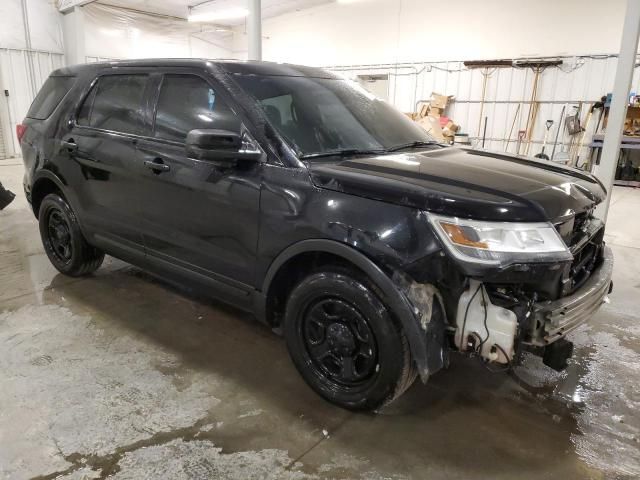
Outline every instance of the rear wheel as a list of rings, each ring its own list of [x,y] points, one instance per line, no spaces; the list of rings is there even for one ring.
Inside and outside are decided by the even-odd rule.
[[[38,217],[41,237],[45,251],[50,261],[58,271],[70,276],[82,276],[93,272],[102,264],[105,254],[87,243],[81,232],[76,216],[66,200],[58,194],[53,193],[46,196],[41,203]]]
[[[345,408],[357,410],[373,410],[389,403],[399,396],[412,384],[416,377],[406,337],[400,327],[389,314],[386,307],[367,280],[353,272],[346,271],[327,271],[315,273],[302,280],[293,290],[287,304],[284,329],[288,348],[295,365],[308,384],[319,394],[329,401]]]

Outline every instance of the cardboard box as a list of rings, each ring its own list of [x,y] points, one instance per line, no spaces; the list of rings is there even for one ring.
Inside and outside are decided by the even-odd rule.
[[[417,115],[418,118],[426,117],[428,115],[429,109],[429,104],[424,103],[422,104],[421,104],[418,112]]]
[[[433,92],[430,98],[430,106],[441,109],[442,111],[446,109],[447,105],[454,96],[447,96],[443,95]]]
[[[443,126],[443,134],[446,136],[454,136],[458,131],[460,127],[456,124],[450,120]]]
[[[430,106],[429,108],[428,115],[431,116],[438,118],[440,117],[443,111],[443,109],[436,107]]]
[[[445,140],[438,118],[430,116],[420,118],[417,122],[425,131],[433,136],[436,140],[443,141]]]

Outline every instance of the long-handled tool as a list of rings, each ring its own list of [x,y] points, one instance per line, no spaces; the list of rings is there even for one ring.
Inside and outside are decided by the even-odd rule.
[[[520,155],[520,151],[521,145],[526,135],[526,130],[519,130],[518,133],[518,138],[516,146],[516,155]]]
[[[607,97],[606,96],[602,96],[601,98],[602,108],[601,108],[597,123],[594,130],[594,133],[598,133],[599,129],[600,131],[600,126],[604,116],[605,110],[605,105]]]
[[[484,118],[484,126],[482,140],[482,148],[485,148],[485,142],[486,138],[487,126],[488,117],[486,115]]]
[[[567,106],[567,104],[565,104],[562,109],[560,117],[557,128],[551,155],[551,160],[553,160],[555,155],[556,148],[558,140],[561,127],[563,124],[564,117]]]
[[[480,106],[480,113],[478,125],[478,131],[477,136],[479,137],[481,129],[482,123],[486,93],[486,89],[489,77],[490,77],[495,69],[491,70],[488,68],[483,68],[481,71],[483,78],[482,90]],[[486,127],[486,116],[485,118],[485,129]],[[484,138],[483,140],[483,148],[484,146]]]
[[[521,104],[518,104],[517,107],[509,133],[504,149],[504,152],[507,152],[510,141],[512,136],[513,130],[517,121],[520,110]]]
[[[533,68],[534,74],[529,110],[525,127],[526,133],[527,131],[526,138],[527,144],[524,152],[527,156],[531,143],[531,141],[539,107],[539,103],[537,102],[538,88],[540,75],[544,68]]]
[[[545,154],[545,150],[547,143],[549,132],[554,123],[554,121],[550,119],[545,122],[546,132],[545,132],[543,144],[541,152],[535,155],[536,158],[544,159],[545,160],[549,160],[549,156]]]
[[[590,124],[591,120],[593,116],[594,110],[604,108],[604,102],[595,102],[589,110],[585,123],[584,127],[580,135],[580,139],[577,148],[575,152],[575,160],[573,163],[574,166],[578,168],[582,168],[586,166],[586,161],[581,165],[579,162],[582,151],[584,144],[584,140]]]
[[[554,156],[554,160],[560,163],[569,164],[572,157],[573,147],[575,142],[575,138],[580,131],[581,133],[580,120],[580,113],[582,106],[582,102],[579,102],[578,106],[572,106],[572,112],[566,111],[565,114],[562,136],[563,142],[562,140],[560,151]],[[564,142],[567,134],[569,136],[568,141]]]

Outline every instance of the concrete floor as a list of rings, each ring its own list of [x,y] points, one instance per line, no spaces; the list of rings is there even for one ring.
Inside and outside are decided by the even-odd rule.
[[[0,216],[0,478],[224,479],[315,479],[319,478],[394,479],[515,479],[628,479],[640,476],[640,266],[640,190],[616,189],[607,234],[616,256],[612,301],[573,335],[577,353],[567,372],[557,375],[532,356],[517,370],[520,380],[486,371],[476,360],[454,357],[450,370],[436,374],[426,387],[419,382],[398,402],[377,415],[354,414],[329,405],[308,389],[291,364],[283,341],[261,325],[223,305],[182,292],[112,257],[94,276],[77,280],[57,274],[42,251],[37,225],[21,190],[22,165],[19,160],[0,161],[0,181],[19,195]]]

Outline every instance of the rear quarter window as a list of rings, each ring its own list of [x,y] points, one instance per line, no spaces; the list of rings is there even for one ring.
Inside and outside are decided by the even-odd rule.
[[[46,81],[36,96],[27,113],[28,118],[43,120],[49,117],[72,87],[75,82],[75,77],[63,76],[50,76]]]
[[[77,125],[87,126],[99,129],[124,133],[139,134],[144,130],[144,112],[143,101],[148,75],[144,74],[112,74],[99,77],[84,101],[77,116]]]

